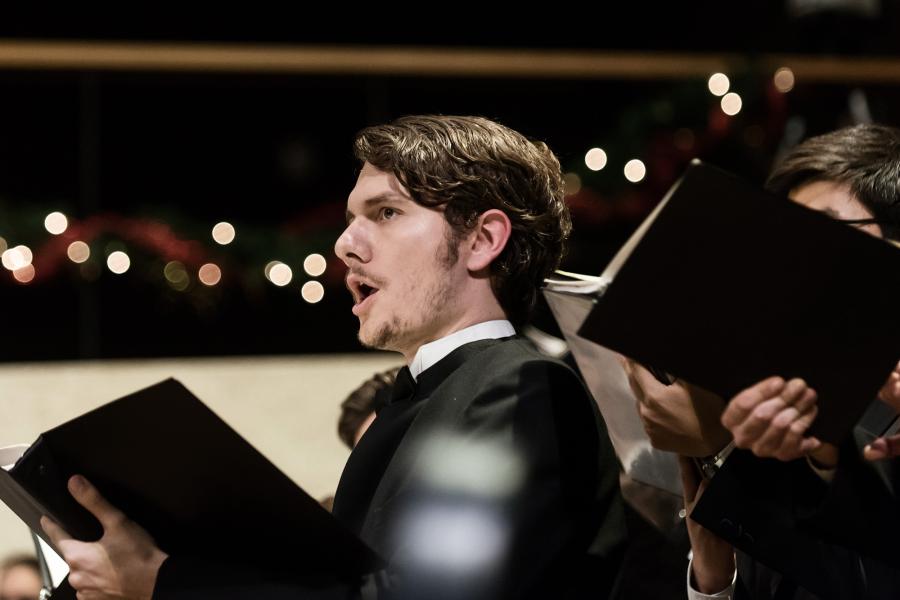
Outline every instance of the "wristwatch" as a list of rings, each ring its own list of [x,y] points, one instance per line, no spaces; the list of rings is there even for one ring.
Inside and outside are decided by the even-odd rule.
[[[717,453],[711,456],[699,458],[694,458],[697,466],[706,479],[712,479],[733,450],[735,446],[734,440]]]

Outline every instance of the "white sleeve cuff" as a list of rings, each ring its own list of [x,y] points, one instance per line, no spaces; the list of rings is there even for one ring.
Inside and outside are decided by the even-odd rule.
[[[698,591],[693,587],[692,566],[692,560],[688,563],[687,578],[687,596],[688,600],[710,600],[714,599],[723,600],[721,599],[729,600],[733,597],[737,574],[736,569],[730,585],[724,589],[714,594],[705,594]]]

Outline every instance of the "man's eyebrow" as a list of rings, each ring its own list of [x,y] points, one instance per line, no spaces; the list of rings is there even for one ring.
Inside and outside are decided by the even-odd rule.
[[[392,192],[386,192],[367,199],[363,202],[367,207],[369,206],[391,201],[411,201],[411,199],[403,195]]]
[[[363,201],[363,205],[368,209],[383,203],[394,201],[412,201],[410,198],[393,192],[385,192],[369,198]],[[348,225],[355,217],[355,216],[349,209],[345,213],[345,218]]]

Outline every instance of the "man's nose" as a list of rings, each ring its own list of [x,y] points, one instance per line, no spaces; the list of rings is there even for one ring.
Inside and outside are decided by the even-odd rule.
[[[371,257],[370,249],[364,229],[359,223],[352,222],[345,229],[335,243],[335,253],[349,268],[352,263],[365,263],[369,261]]]

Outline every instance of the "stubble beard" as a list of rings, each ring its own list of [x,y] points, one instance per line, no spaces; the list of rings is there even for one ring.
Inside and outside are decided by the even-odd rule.
[[[438,275],[427,290],[420,306],[413,309],[406,320],[395,314],[381,324],[375,332],[365,335],[362,326],[357,334],[360,342],[365,348],[403,352],[408,346],[421,342],[417,338],[430,322],[434,321],[451,303],[454,295],[452,282],[447,275],[452,267],[458,262],[459,256],[458,247],[460,238],[449,230],[432,267]]]

